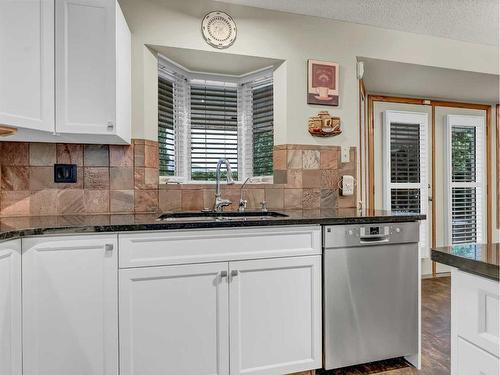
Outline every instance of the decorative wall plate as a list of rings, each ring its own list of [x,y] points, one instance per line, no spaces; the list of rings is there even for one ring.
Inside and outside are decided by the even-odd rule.
[[[209,13],[203,18],[201,27],[203,36],[206,42],[210,45],[221,50],[227,48],[233,44],[237,35],[237,30],[236,25],[231,16],[224,12],[218,11],[214,11]]]

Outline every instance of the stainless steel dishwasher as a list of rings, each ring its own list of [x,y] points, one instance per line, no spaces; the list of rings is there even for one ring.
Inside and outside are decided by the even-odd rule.
[[[366,363],[384,359],[416,355],[419,349],[418,299],[419,287],[419,224],[415,222],[382,224],[339,226],[325,226],[323,230],[324,257],[323,270],[324,286],[323,291],[324,325],[324,368],[328,370],[358,364]]]

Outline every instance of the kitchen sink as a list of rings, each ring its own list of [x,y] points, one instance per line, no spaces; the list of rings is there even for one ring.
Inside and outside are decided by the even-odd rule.
[[[273,211],[249,211],[241,212],[237,211],[229,212],[200,211],[191,211],[187,212],[178,212],[161,214],[158,219],[159,221],[168,220],[174,221],[175,220],[193,220],[197,221],[214,220],[229,220],[264,219],[284,217],[289,217],[286,214]]]

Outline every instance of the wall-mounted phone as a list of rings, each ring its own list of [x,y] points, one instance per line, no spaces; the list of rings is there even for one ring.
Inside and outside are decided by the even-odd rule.
[[[340,183],[340,195],[343,196],[350,196],[354,195],[355,184],[355,180],[353,176],[348,175],[344,175],[341,180]]]

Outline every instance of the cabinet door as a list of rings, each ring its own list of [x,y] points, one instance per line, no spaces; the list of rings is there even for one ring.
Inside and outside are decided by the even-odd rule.
[[[212,263],[208,264],[157,267],[120,270],[120,375],[157,375],[164,374],[187,375],[228,375],[228,304],[227,263]]]
[[[42,237],[23,240],[23,275],[22,279],[23,295],[23,361],[24,375],[68,374],[75,375],[118,375],[118,304],[116,235],[92,235],[83,236]]]
[[[14,127],[50,131],[54,131],[54,0],[26,0],[22,1],[0,0],[0,124],[10,125]]]
[[[114,134],[115,110],[116,106],[115,99],[116,70],[115,63],[115,44],[116,0],[56,0],[56,131],[63,133],[100,134]]]
[[[230,353],[231,375],[244,374],[284,374],[314,369],[321,367],[321,256],[302,257],[234,262],[230,262]]]
[[[21,240],[15,240],[2,243],[0,243],[0,375],[22,375],[22,359],[21,355],[22,351],[21,336]]]
[[[492,355],[459,337],[457,347],[457,358],[458,362],[457,367],[457,375],[498,375],[500,371],[500,359]]]

